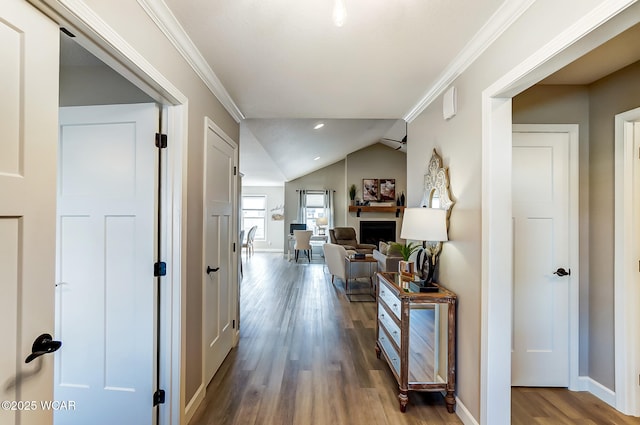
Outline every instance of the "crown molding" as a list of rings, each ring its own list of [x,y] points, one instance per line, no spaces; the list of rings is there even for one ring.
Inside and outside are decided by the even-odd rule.
[[[246,118],[245,117],[216,75],[188,35],[182,26],[163,0],[136,0],[161,31],[172,43],[191,67],[234,119],[237,123]]]
[[[512,1],[505,1],[478,32],[473,36],[471,40],[449,65],[432,86],[423,96],[417,104],[403,117],[405,121],[411,122],[418,116],[439,96],[454,82],[456,78],[466,70],[483,52],[533,4],[535,0],[516,0]]]

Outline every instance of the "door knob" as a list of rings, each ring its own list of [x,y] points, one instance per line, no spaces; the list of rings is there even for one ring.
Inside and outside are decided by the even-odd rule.
[[[62,343],[61,341],[54,341],[50,334],[45,333],[37,337],[34,341],[32,348],[32,353],[25,359],[25,363],[29,363],[35,359],[45,354],[52,353],[56,351],[61,347]]]
[[[206,272],[207,274],[211,274],[213,272],[217,272],[219,269],[219,267],[215,268],[211,268],[210,266],[207,266]]]
[[[570,269],[568,271],[563,268],[559,268],[552,274],[555,274],[560,277],[566,276],[571,274]]]

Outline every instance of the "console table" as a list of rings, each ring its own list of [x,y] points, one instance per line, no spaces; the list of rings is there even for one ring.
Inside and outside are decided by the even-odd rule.
[[[455,389],[456,327],[456,294],[438,285],[438,292],[413,292],[399,273],[378,272],[377,299],[376,353],[378,359],[382,355],[390,367],[398,383],[400,392],[398,396],[401,411],[405,412],[408,401],[408,391],[443,391],[448,412],[454,413],[456,404],[454,394]]]

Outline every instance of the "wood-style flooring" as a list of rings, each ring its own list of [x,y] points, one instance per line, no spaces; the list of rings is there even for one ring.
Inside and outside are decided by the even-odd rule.
[[[287,262],[281,254],[257,253],[248,259],[243,258],[244,277],[241,288],[240,344],[232,350],[207,388],[207,396],[189,425],[249,425],[254,424],[287,425],[390,425],[413,424],[448,425],[463,424],[455,414],[448,414],[441,393],[411,393],[407,412],[403,414],[398,410],[397,385],[386,363],[375,356],[375,304],[363,302],[350,303],[344,295],[344,283],[336,278],[334,285],[320,257],[311,261]],[[556,390],[513,389],[513,424],[640,424],[640,419],[624,417],[589,394]]]

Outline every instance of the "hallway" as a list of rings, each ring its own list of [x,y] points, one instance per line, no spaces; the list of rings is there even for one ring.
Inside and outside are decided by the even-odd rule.
[[[449,425],[462,423],[458,417],[447,412],[442,396],[438,393],[410,393],[410,401],[405,415],[398,410],[397,385],[386,363],[375,356],[375,303],[349,303],[344,296],[344,283],[337,278],[333,286],[320,257],[311,262],[287,262],[280,253],[257,253],[248,259],[243,258],[244,274],[241,291],[240,343],[227,357],[207,389],[207,394],[190,425],[239,425],[260,424],[283,425],[296,424],[330,425],[410,424]],[[588,393],[572,393],[565,390],[514,389],[513,424],[640,424],[640,418],[628,418],[618,413]]]

